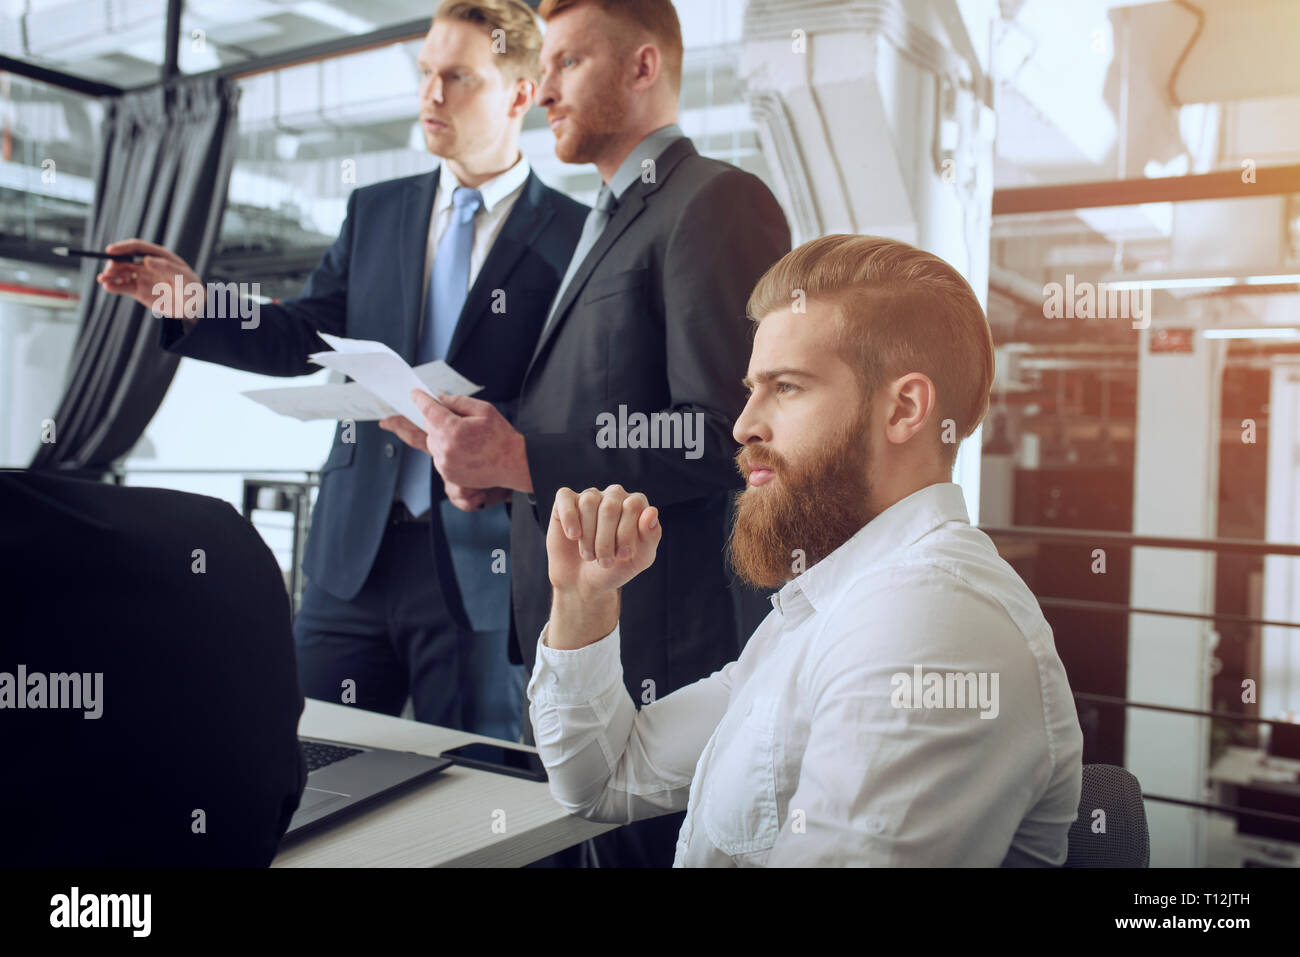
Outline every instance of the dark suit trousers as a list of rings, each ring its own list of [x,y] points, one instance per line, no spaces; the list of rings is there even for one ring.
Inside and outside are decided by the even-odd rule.
[[[459,628],[447,610],[430,544],[428,524],[408,523],[389,526],[369,576],[356,598],[346,602],[309,581],[294,626],[300,684],[305,695],[397,716],[409,693],[417,721],[519,741],[524,668],[508,663],[508,631],[470,631]]]

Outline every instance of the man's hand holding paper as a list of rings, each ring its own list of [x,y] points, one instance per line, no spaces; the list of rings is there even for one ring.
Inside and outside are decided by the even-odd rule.
[[[437,400],[418,388],[409,397],[419,409],[425,424],[425,430],[413,428],[399,415],[380,420],[380,426],[396,434],[409,445],[430,455],[445,484],[468,490],[487,490],[488,494],[511,489],[533,491],[525,454],[525,439],[491,403],[461,395],[440,393]],[[463,508],[453,497],[453,504]]]

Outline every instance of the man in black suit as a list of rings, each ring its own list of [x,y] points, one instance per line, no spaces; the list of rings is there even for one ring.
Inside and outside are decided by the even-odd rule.
[[[295,376],[316,371],[307,354],[329,349],[316,332],[384,342],[413,365],[442,358],[483,389],[479,396],[510,418],[547,308],[579,236],[586,208],[540,183],[517,147],[523,118],[534,99],[541,37],[535,15],[519,0],[443,0],[420,52],[420,113],[428,150],[444,159],[439,171],[358,188],[350,196],[343,230],[296,299],[261,307],[255,323],[213,318],[164,320],[161,343],[176,353],[264,374]],[[409,452],[374,422],[342,422],[326,462],[303,565],[309,581],[294,625],[303,687],[308,695],[397,715],[410,693],[416,719],[516,741],[520,733],[523,669],[510,661],[507,493],[463,491],[441,480],[425,456]],[[154,283],[199,280],[184,262],[162,248],[133,239],[111,245],[108,251],[148,253],[143,265],[114,263],[100,275],[101,285],[155,306]]]
[[[0,472],[0,562],[5,570],[4,628],[0,630],[0,743],[7,774],[0,792],[0,866],[117,867],[150,866],[267,866],[299,802],[307,776],[295,731],[304,703],[296,675],[288,598],[277,562],[253,528],[224,501],[166,489],[122,487],[38,472]]]
[[[428,448],[443,478],[469,487],[514,489],[512,534],[514,610],[520,653],[531,670],[551,597],[545,542],[556,490],[622,485],[646,493],[674,535],[665,537],[666,558],[622,590],[624,679],[633,700],[646,703],[710,674],[733,658],[768,609],[760,594],[732,580],[723,552],[729,527],[730,493],[742,489],[731,430],[747,399],[743,385],[752,334],[745,313],[748,295],[760,275],[791,248],[787,223],[773,195],[757,178],[725,163],[701,157],[676,125],[682,54],[680,26],[671,0],[543,0],[538,13],[547,21],[538,104],[546,108],[562,161],[595,164],[604,182],[523,382],[518,415],[513,426],[489,404],[467,397],[450,397],[445,408],[416,392],[427,419],[427,435],[402,427],[404,439]],[[599,864],[669,866],[683,815],[673,814],[625,827],[593,841]]]

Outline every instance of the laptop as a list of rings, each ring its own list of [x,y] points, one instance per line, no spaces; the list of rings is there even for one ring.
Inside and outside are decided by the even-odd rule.
[[[360,745],[300,736],[299,740],[307,764],[308,778],[299,806],[281,843],[290,842],[381,801],[389,799],[440,772],[452,763],[448,759],[368,747]]]

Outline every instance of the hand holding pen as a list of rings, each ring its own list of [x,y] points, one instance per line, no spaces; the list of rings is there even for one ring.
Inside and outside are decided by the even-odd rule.
[[[174,288],[179,278],[182,290],[188,289],[191,282],[202,286],[201,280],[184,260],[164,247],[133,238],[109,244],[102,253],[69,249],[70,254],[86,255],[110,260],[108,266],[96,276],[97,281],[105,291],[130,296],[151,310],[161,299],[153,290],[159,282]],[[163,312],[174,318],[183,318],[183,295],[172,310]]]

